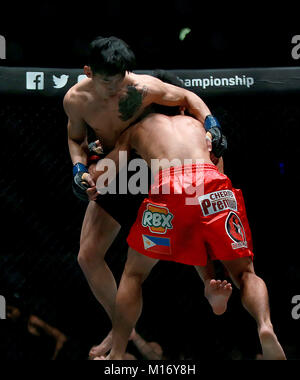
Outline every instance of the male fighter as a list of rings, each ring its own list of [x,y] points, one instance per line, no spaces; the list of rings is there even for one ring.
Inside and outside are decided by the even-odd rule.
[[[128,257],[117,294],[113,325],[113,347],[107,359],[119,360],[123,358],[129,337],[141,313],[142,307],[142,284],[158,260],[168,260],[196,266],[201,272],[209,257],[213,260],[220,260],[228,271],[234,283],[241,290],[241,300],[243,305],[256,321],[264,359],[285,360],[285,354],[275,334],[271,323],[267,288],[263,280],[256,275],[254,271],[251,232],[248,224],[243,196],[240,190],[234,189],[228,177],[220,173],[210,159],[210,150],[206,141],[206,134],[202,123],[192,117],[180,115],[170,116],[159,114],[151,114],[122,134],[115,148],[107,157],[118,163],[118,151],[135,151],[144,159],[154,172],[155,178],[148,197],[141,206],[136,221],[131,230],[127,240],[129,247]],[[185,159],[190,159],[190,164],[182,166]],[[155,140],[155,144],[148,143]],[[169,188],[170,192],[164,190]]]
[[[73,86],[66,94],[64,100],[64,108],[68,118],[68,141],[70,154],[73,164],[73,191],[81,199],[85,199],[87,188],[96,185],[88,173],[87,134],[87,126],[90,126],[101,143],[104,154],[112,150],[120,134],[137,120],[143,113],[146,107],[153,103],[169,106],[181,106],[186,108],[192,115],[209,128],[217,124],[217,122],[204,102],[195,94],[187,90],[164,83],[158,79],[147,75],[137,75],[132,72],[135,62],[134,54],[125,42],[115,37],[104,38],[99,37],[90,44],[89,65],[84,67],[84,71],[88,78]],[[89,202],[82,227],[78,260],[80,266],[84,273],[92,291],[111,319],[117,290],[115,279],[104,259],[106,253],[119,232],[121,226],[127,222],[130,226],[134,221],[126,211],[125,205],[129,206],[129,202],[122,202],[123,207],[114,207],[118,197],[110,198],[95,195],[94,202]],[[134,209],[138,210],[139,200],[136,196],[129,199],[134,203],[131,208],[131,217],[135,217]],[[101,355],[106,349],[106,340],[101,346],[91,352],[91,356]]]

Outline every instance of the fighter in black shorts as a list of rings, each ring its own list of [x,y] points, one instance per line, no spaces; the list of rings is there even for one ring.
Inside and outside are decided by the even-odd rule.
[[[88,65],[83,68],[87,78],[78,83],[67,92],[64,98],[64,108],[68,118],[68,140],[70,155],[72,160],[74,181],[73,186],[75,194],[80,197],[84,196],[88,185],[92,188],[95,184],[88,172],[87,161],[87,125],[91,127],[97,138],[101,138],[102,145],[105,152],[112,151],[121,133],[138,119],[149,105],[155,103],[167,106],[181,106],[201,122],[209,127],[216,122],[209,109],[201,99],[191,91],[167,84],[152,76],[136,74],[132,72],[135,62],[134,54],[125,42],[115,37],[104,38],[100,37],[91,42]],[[92,291],[111,319],[113,311],[117,289],[115,279],[104,258],[107,251],[120,231],[120,226],[118,222],[129,221],[128,214],[135,220],[136,213],[132,211],[128,213],[123,207],[130,204],[127,199],[123,201],[119,198],[120,207],[115,207],[116,201],[110,202],[104,199],[93,202],[89,202],[82,227],[78,260],[80,266],[84,273]],[[106,351],[106,340],[101,346],[91,352],[91,356],[103,355]],[[114,212],[114,218],[102,207],[104,205],[109,212]],[[136,204],[141,202],[134,196]]]

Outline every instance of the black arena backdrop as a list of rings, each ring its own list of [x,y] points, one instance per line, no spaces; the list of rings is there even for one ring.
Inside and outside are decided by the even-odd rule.
[[[73,196],[71,188],[72,168],[67,145],[66,117],[62,105],[62,98],[67,89],[77,81],[82,72],[74,69],[2,68],[0,70],[0,121],[2,142],[1,149],[2,173],[0,177],[0,187],[2,211],[2,247],[0,257],[0,294],[6,297],[7,301],[16,300],[26,309],[62,331],[70,338],[57,359],[74,360],[87,358],[90,347],[105,337],[111,326],[107,316],[95,300],[77,263],[80,230],[86,206]],[[212,111],[218,118],[228,139],[229,148],[225,155],[225,171],[231,178],[234,186],[243,190],[254,241],[256,271],[266,282],[269,290],[272,318],[275,330],[289,358],[300,359],[300,349],[297,337],[300,321],[292,318],[292,297],[300,293],[299,278],[298,216],[300,211],[298,197],[300,122],[299,92],[300,88],[300,68],[265,68],[201,71],[176,70],[177,75],[206,101]],[[163,262],[156,267],[144,285],[144,310],[136,329],[149,341],[157,341],[163,348],[166,356],[171,359],[215,360],[254,359],[259,350],[255,323],[240,305],[238,290],[234,291],[227,313],[221,317],[214,317],[203,295],[203,286],[194,269],[183,265]],[[14,326],[2,321],[6,327],[0,342],[1,358],[30,358],[30,348],[26,348]],[[126,258],[125,236],[122,231],[107,254],[107,261],[119,281]],[[130,343],[128,351],[138,355]]]

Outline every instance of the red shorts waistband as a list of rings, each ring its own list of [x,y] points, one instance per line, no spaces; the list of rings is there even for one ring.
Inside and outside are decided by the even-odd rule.
[[[189,164],[183,165],[176,167],[170,167],[165,169],[161,169],[156,175],[156,177],[160,176],[160,178],[167,175],[178,174],[185,172],[195,172],[198,170],[211,170],[218,171],[218,169],[214,164],[202,163],[204,164],[198,163],[200,164]]]
[[[171,167],[164,169],[162,169],[155,175],[153,185],[152,183],[151,189],[158,187],[175,177],[183,177],[188,178],[195,173],[197,177],[200,177],[202,173],[209,171],[214,171],[219,173],[218,168],[213,164],[204,163],[197,164],[189,164],[183,165],[176,167]]]

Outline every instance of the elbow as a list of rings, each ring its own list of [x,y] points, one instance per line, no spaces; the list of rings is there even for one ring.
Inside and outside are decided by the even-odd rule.
[[[77,138],[69,136],[68,135],[68,139],[69,143],[78,145],[82,145],[84,141],[85,140],[81,138]]]

